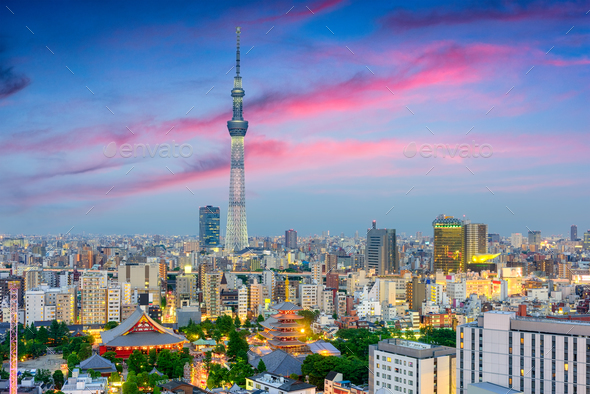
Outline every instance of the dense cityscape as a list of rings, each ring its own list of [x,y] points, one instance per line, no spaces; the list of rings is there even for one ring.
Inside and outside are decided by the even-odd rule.
[[[443,393],[447,394],[590,393],[590,232],[575,224],[557,231],[567,235],[549,235],[534,225],[504,233],[496,224],[478,218],[476,212],[494,209],[483,203],[468,216],[460,212],[448,212],[444,199],[433,198],[429,204],[444,212],[428,221],[413,220],[411,233],[397,223],[392,216],[366,217],[366,226],[353,233],[324,231],[312,235],[279,216],[271,221],[285,233],[259,236],[249,232],[249,220],[261,212],[247,215],[248,127],[243,57],[253,49],[242,48],[242,27],[236,27],[232,47],[232,68],[224,74],[233,73],[232,110],[205,122],[218,130],[227,127],[228,166],[211,177],[229,184],[228,200],[210,198],[198,208],[198,220],[189,236],[167,231],[120,234],[88,231],[72,226],[68,232],[4,232],[0,237],[0,393],[13,394],[409,394]],[[150,152],[150,144],[132,144],[125,139],[104,146],[104,157],[138,158],[137,151]],[[12,81],[9,89],[0,84],[0,99],[11,97],[28,84],[17,87]],[[194,147],[184,144],[168,158],[190,158],[183,154]],[[0,82],[13,77],[11,69],[0,66]],[[326,1],[313,7],[318,12],[333,5]],[[296,203],[284,200],[282,209],[291,211]],[[372,204],[371,189],[359,204]],[[205,171],[205,159],[189,166]],[[253,151],[259,156],[263,150],[255,138]],[[316,223],[319,228],[335,228],[334,223]],[[276,164],[271,160],[260,167],[267,171]],[[134,221],[123,215],[111,223]],[[571,220],[583,226],[583,216],[573,216]],[[412,152],[403,151],[407,158],[416,156],[415,141]],[[150,181],[130,189],[152,188]],[[27,194],[14,187],[16,200]],[[315,12],[308,7],[294,18]],[[408,26],[428,23],[414,18]],[[147,220],[162,220],[149,211]],[[55,221],[66,215],[51,211]],[[171,176],[183,177],[166,166]],[[66,190],[75,194],[79,184]],[[264,107],[257,98],[252,106]],[[182,186],[194,196],[187,182]],[[80,194],[89,188],[80,184]]]

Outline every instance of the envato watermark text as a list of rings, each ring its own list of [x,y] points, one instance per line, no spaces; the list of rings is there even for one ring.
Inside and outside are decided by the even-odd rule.
[[[489,144],[475,144],[474,140],[472,144],[455,144],[453,147],[448,144],[423,144],[419,146],[414,142],[409,143],[404,149],[403,153],[405,157],[412,158],[419,153],[422,158],[434,158],[441,157],[445,158],[447,155],[452,158],[456,156],[463,158],[490,158],[493,154],[493,147]]]
[[[176,158],[180,157],[185,158],[192,156],[193,152],[193,147],[189,144],[176,144],[174,140],[172,140],[172,144],[167,143],[150,146],[150,144],[141,144],[141,143],[132,145],[127,143],[122,144],[117,148],[116,142],[110,142],[103,150],[104,157],[112,158],[118,155],[123,158],[129,158],[146,157],[146,155],[152,158],[157,156],[163,158]]]

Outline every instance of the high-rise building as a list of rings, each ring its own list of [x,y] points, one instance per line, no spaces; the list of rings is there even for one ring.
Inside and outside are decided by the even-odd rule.
[[[406,393],[410,394],[429,393],[455,393],[456,381],[456,348],[399,339],[388,339],[369,346],[369,368],[372,372],[369,376],[369,393],[374,394]]]
[[[76,291],[76,289],[74,286],[70,286],[66,290],[56,294],[56,315],[55,317],[58,322],[64,322],[68,325],[76,324],[77,320]]]
[[[121,309],[122,299],[121,286],[115,283],[110,286],[107,291],[107,322],[110,321],[121,322]]]
[[[264,285],[260,283],[259,284],[256,278],[253,283],[249,285],[249,292],[250,290],[249,298],[250,296],[249,303],[249,307],[252,312],[257,317],[260,313],[260,306],[264,306]]]
[[[538,247],[540,245],[541,241],[541,231],[529,231],[528,234],[528,241],[529,245],[534,245]]]
[[[487,254],[488,225],[484,224],[465,223],[463,226],[464,234],[464,253],[466,266],[474,263],[473,257],[478,254]]]
[[[325,272],[327,273],[335,271],[337,271],[338,256],[334,254],[326,254],[325,257]]]
[[[221,281],[223,274],[220,272],[206,272],[204,279],[204,288],[203,288],[205,307],[206,305],[207,314],[209,318],[213,318],[217,317],[221,315],[221,298],[220,291]]]
[[[522,234],[520,233],[512,233],[511,236],[511,246],[515,248],[521,248],[522,246]]]
[[[462,222],[458,219],[448,216],[441,215],[433,221],[434,235],[434,270],[442,270],[445,274],[461,272],[465,272],[464,253],[464,240]]]
[[[143,289],[150,290],[159,289],[160,285],[160,279],[161,267],[160,263],[135,264],[131,263],[132,264],[120,265],[118,268],[118,279],[119,283],[130,283],[132,289]]]
[[[316,284],[323,284],[322,273],[322,263],[318,261],[314,262],[310,262],[310,266],[312,274],[312,281]]]
[[[26,291],[25,296],[26,320],[26,324],[29,325],[32,323],[46,320],[45,315],[45,291],[40,289],[32,289]]]
[[[248,295],[248,286],[242,285],[238,290],[238,302],[237,315],[242,323],[247,319],[248,306],[249,302]]]
[[[297,231],[296,231],[292,229],[285,231],[285,247],[288,249],[297,249]]]
[[[100,272],[85,272],[80,278],[81,304],[81,324],[106,324],[107,310],[106,306],[107,298],[107,271],[102,271]]]
[[[515,312],[489,311],[474,322],[462,325],[457,328],[457,394],[469,393],[468,385],[477,382],[487,382],[505,387],[507,392],[512,391],[527,393],[586,393],[589,386],[590,365],[588,365],[586,356],[590,343],[588,336],[590,325],[586,322],[572,320],[562,321],[558,319],[536,318],[517,316]]]
[[[590,230],[588,230],[588,231],[584,233],[583,248],[586,250],[590,250]]]
[[[207,205],[207,206],[199,208],[199,235],[200,245],[203,247],[207,247],[218,246],[220,243],[220,208]]]
[[[228,121],[228,128],[231,138],[231,161],[230,180],[229,203],[227,221],[227,227],[225,241],[225,249],[229,251],[236,251],[245,249],[248,245],[247,221],[246,212],[245,176],[244,161],[244,138],[246,134],[248,126],[248,122],[243,119],[242,107],[243,103],[243,98],[245,94],[242,88],[242,79],[240,75],[240,27],[236,29],[237,37],[236,66],[236,74],[234,78],[234,87],[231,93],[233,100],[233,115],[232,120]]]
[[[572,225],[571,227],[570,240],[572,241],[576,241],[578,239],[577,236],[577,225]]]
[[[331,272],[326,274],[326,288],[337,289],[339,289],[339,274],[335,272]]]
[[[372,223],[372,228],[367,231],[367,239],[365,251],[365,270],[369,270],[374,269],[376,275],[382,275],[391,274],[399,271],[399,263],[397,250],[396,229],[377,229],[375,219]]]

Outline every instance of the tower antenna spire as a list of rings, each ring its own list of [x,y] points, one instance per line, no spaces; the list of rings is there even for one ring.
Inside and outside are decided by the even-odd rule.
[[[237,41],[236,60],[236,76],[239,76],[240,74],[240,40],[241,28],[239,27],[236,28]]]

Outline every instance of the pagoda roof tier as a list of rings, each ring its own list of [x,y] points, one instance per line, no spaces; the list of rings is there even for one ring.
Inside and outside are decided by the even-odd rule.
[[[303,325],[302,325],[298,323],[282,323],[278,322],[280,323],[271,324],[272,326],[273,327],[278,329],[279,328],[303,328]]]
[[[305,334],[300,332],[294,331],[290,332],[272,331],[268,333],[275,337],[283,337],[281,338],[290,337],[298,337],[305,336]]]
[[[275,340],[268,340],[269,344],[276,347],[288,347],[303,346],[306,344],[298,340],[283,341]]]
[[[272,305],[271,308],[280,312],[281,311],[296,311],[303,310],[303,308],[297,305],[290,302],[283,302],[281,303]]]
[[[297,320],[304,319],[304,316],[302,316],[295,314],[289,314],[277,313],[279,314],[271,315],[272,318],[279,320],[283,319],[286,320]]]
[[[271,332],[266,332],[267,331],[263,332],[260,332],[259,334],[267,339],[269,339],[269,340],[274,338],[274,337]]]

